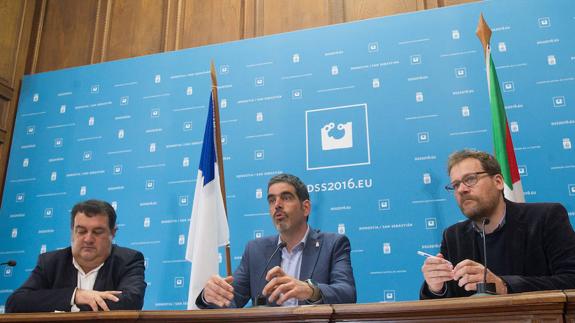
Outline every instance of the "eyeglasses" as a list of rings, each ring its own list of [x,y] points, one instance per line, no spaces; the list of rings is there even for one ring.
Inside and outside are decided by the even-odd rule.
[[[450,192],[456,191],[462,183],[469,188],[475,186],[478,182],[480,178],[480,176],[478,175],[487,174],[490,176],[492,175],[485,171],[481,171],[483,172],[476,172],[465,175],[461,180],[454,181],[449,184],[445,186],[445,189]]]

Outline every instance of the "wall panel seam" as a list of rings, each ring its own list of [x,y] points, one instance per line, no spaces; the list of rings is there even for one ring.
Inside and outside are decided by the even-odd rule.
[[[40,51],[41,40],[45,21],[47,2],[49,0],[42,0],[41,4],[40,15],[38,22],[38,27],[34,47],[34,51],[32,60],[31,73],[32,74],[36,73]]]
[[[102,0],[98,0],[96,10],[96,14],[94,28],[93,36],[92,49],[91,55],[90,64],[92,64],[96,63],[96,52],[98,44],[98,41],[100,37],[98,35],[100,30],[101,10],[101,4]]]
[[[163,44],[161,51],[165,52],[170,50],[169,39],[170,30],[170,26],[171,18],[170,20],[171,12],[171,5],[172,1],[170,0],[164,0],[163,13],[163,17],[164,21],[163,28],[162,32]]]
[[[104,22],[104,30],[102,40],[102,53],[100,58],[100,62],[104,62],[106,59],[107,54],[108,44],[110,40],[110,29],[111,11],[112,3],[111,5],[111,0],[106,1],[106,12]]]
[[[264,1],[262,0],[255,0],[254,11],[254,31],[255,29],[254,37],[263,36],[264,34]]]
[[[330,24],[336,24],[345,22],[345,10],[344,1],[342,0],[331,0],[328,2],[329,8],[329,14]]]
[[[30,0],[25,0],[22,9],[21,14],[20,24],[18,34],[18,38],[16,46],[16,50],[14,54],[14,63],[11,75],[11,79],[8,81],[13,90],[16,79],[16,75],[18,63],[18,58],[20,54],[25,23],[26,12],[29,5]]]
[[[177,3],[177,10],[176,27],[176,31],[175,48],[173,49],[177,50],[181,49],[181,40],[183,25],[183,21],[182,17],[183,11],[183,5],[182,0],[178,0]]]
[[[245,18],[246,4],[245,0],[241,0],[240,2],[239,25],[238,31],[239,33],[239,39],[245,39],[245,23],[246,25]]]

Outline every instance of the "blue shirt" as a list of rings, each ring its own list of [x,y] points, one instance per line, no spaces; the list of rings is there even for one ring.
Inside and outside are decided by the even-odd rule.
[[[281,250],[282,254],[281,267],[285,274],[294,278],[299,279],[300,274],[303,251],[305,247],[305,243],[309,232],[309,227],[308,225],[305,235],[299,243],[293,247],[291,252],[288,251],[287,246]],[[298,298],[291,298],[284,302],[281,306],[298,306]],[[281,238],[278,238],[278,244],[281,243]]]

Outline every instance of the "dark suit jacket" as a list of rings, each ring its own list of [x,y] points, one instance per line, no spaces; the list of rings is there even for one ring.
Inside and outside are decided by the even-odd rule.
[[[349,240],[346,236],[332,233],[321,233],[310,228],[303,253],[299,280],[312,279],[317,283],[323,296],[321,302],[326,304],[349,303],[356,303],[356,298],[355,282],[351,265],[350,254],[351,249]],[[244,251],[240,265],[233,274],[234,280],[233,284],[235,297],[230,307],[243,307],[251,298],[253,302],[260,294],[267,283],[264,273],[275,266],[281,266],[281,252],[277,252],[266,269],[264,266],[278,245],[278,235],[275,235],[249,241]],[[213,307],[203,303],[201,293],[195,302],[199,308]],[[307,302],[300,301],[301,305]]]
[[[7,313],[22,312],[39,312],[70,311],[71,307],[70,303],[74,291],[77,285],[77,269],[73,266],[71,248],[69,247],[64,249],[50,252],[40,255],[36,266],[27,281],[8,298],[5,309]],[[99,271],[94,286],[94,290],[103,291],[117,290],[123,292],[118,296],[119,302],[105,301],[111,310],[137,310],[142,309],[146,285],[144,278],[144,259],[142,254],[138,251],[113,245],[111,253]],[[88,305],[79,305],[80,310],[92,310]]]
[[[566,210],[562,205],[554,203],[514,203],[506,200],[506,212],[504,237],[509,253],[512,266],[503,274],[499,275],[508,285],[509,292],[514,293],[543,290],[566,289],[575,289],[575,233],[570,223]],[[474,231],[471,221],[468,220],[451,226],[444,231],[441,252],[454,266],[461,261],[467,259],[482,263],[475,244]],[[468,296],[474,293],[466,291],[457,285],[456,281],[449,281],[447,285],[447,291],[443,297],[453,297]],[[420,299],[441,298],[430,292],[425,281],[420,292]]]

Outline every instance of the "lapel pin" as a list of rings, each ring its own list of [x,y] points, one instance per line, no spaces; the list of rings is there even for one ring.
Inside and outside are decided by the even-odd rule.
[[[317,249],[320,245],[319,241],[316,241],[315,246]]]

